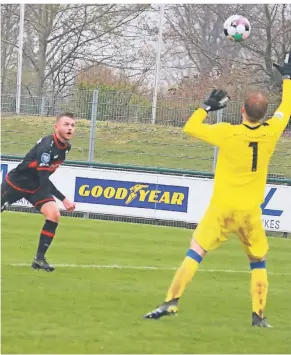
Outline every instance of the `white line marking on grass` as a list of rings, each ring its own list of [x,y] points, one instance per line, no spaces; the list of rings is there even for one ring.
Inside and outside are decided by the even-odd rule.
[[[145,270],[165,270],[169,271],[178,270],[174,267],[167,267],[145,266],[141,266],[119,265],[114,264],[110,265],[87,264],[86,264],[52,264],[56,267],[67,268],[78,268],[101,269],[122,269]],[[198,271],[213,273],[245,273],[249,274],[250,272],[249,270],[219,269],[198,269]],[[32,264],[26,263],[12,263],[8,266],[17,267],[28,267]],[[273,275],[286,275],[291,276],[291,273],[277,272],[268,272],[268,274]]]

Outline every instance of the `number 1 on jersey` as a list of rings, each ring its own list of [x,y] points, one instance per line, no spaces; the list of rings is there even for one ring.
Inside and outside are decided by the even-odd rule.
[[[257,170],[258,153],[258,142],[250,142],[249,145],[253,150],[252,167],[252,172],[258,171]]]

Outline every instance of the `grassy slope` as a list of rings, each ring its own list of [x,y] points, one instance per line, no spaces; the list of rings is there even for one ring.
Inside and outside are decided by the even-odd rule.
[[[212,164],[214,148],[202,142],[186,137],[182,132],[181,128],[135,124],[127,124],[115,122],[98,122],[96,132],[95,161],[99,162],[125,164],[171,168],[176,168],[207,171],[212,171]],[[51,131],[54,119],[45,117],[13,116],[2,118],[2,154],[9,154],[22,155],[42,136],[47,134]],[[289,157],[291,153],[291,139],[282,137],[280,141],[276,152],[272,160],[270,173],[283,174],[287,177],[291,177],[291,161]],[[72,141],[74,147],[68,159],[77,160],[87,160],[90,122],[83,120],[78,122],[77,135]]]

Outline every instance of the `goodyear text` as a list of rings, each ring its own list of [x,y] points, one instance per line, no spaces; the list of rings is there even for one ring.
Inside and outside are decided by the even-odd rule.
[[[75,187],[75,202],[79,202],[93,204],[97,204],[118,206],[151,209],[171,211],[182,212],[187,212],[189,188],[181,186],[163,185],[151,183],[145,183],[125,181],[85,178],[77,177]]]

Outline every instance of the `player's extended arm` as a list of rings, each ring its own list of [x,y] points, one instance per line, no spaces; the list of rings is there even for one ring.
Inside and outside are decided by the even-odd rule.
[[[224,136],[226,123],[222,123],[210,125],[203,122],[206,118],[209,111],[216,111],[226,106],[225,104],[228,99],[226,91],[221,91],[213,90],[212,92],[204,102],[204,105],[193,113],[185,125],[183,131],[193,137],[200,139],[209,143],[216,146],[220,146]]]
[[[278,127],[279,135],[283,132],[287,125],[291,116],[291,79],[284,79],[283,82],[283,86],[282,99],[281,103],[274,114],[274,115],[269,121],[268,119],[268,123],[273,124],[274,124]]]
[[[40,190],[46,191],[49,193],[50,193],[61,201],[62,201],[66,198],[65,197],[55,186],[51,181],[49,178],[50,175],[48,170],[39,170],[38,173],[40,181]]]
[[[200,139],[214,145],[219,145],[220,141],[220,138],[218,134],[217,129],[218,124],[211,125],[203,123],[207,116],[207,112],[204,109],[200,108],[194,112],[189,119],[185,125],[183,129],[184,132],[192,137]]]
[[[277,64],[273,64],[282,76],[283,80],[282,100],[280,105],[276,111],[274,115],[268,122],[277,126],[278,128],[278,133],[281,134],[286,127],[289,121],[291,114],[291,51],[285,55],[284,63],[281,67]]]
[[[54,196],[60,200],[63,204],[67,211],[72,212],[76,209],[76,204],[67,199],[54,185],[50,180],[49,177],[49,171],[43,169],[39,171],[40,185],[40,189],[46,191]]]

